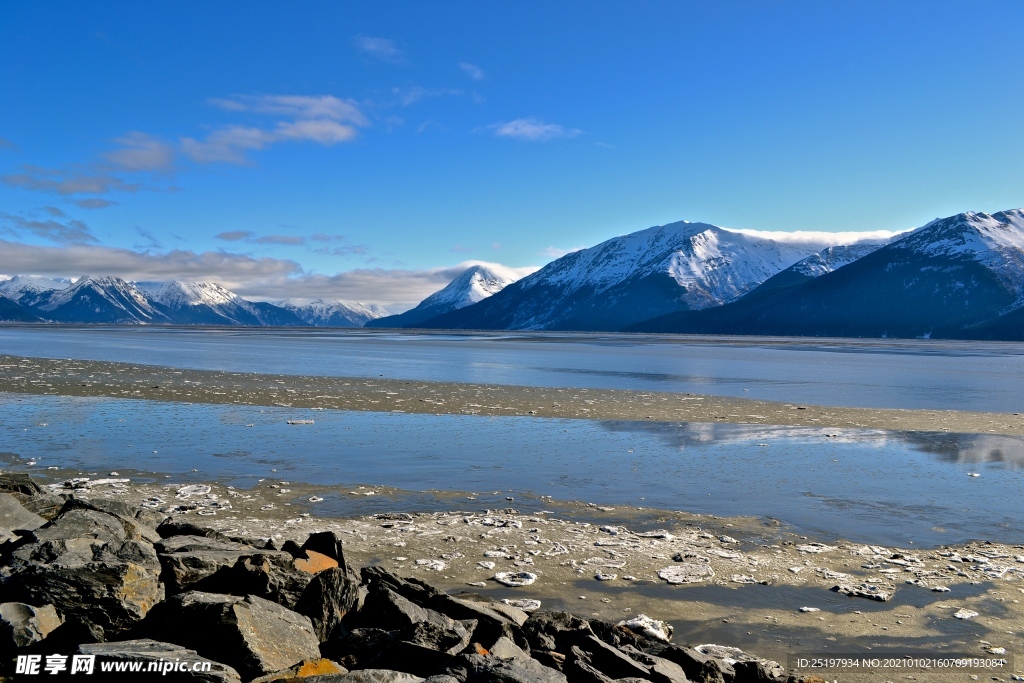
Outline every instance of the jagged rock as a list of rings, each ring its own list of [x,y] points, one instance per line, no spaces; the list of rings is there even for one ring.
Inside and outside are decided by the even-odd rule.
[[[16,497],[8,493],[0,493],[0,528],[12,530],[34,530],[46,523],[45,519],[25,508]]]
[[[0,476],[0,492],[9,493],[19,493],[30,496],[40,493],[40,487],[33,481],[29,475],[21,473],[2,473]]]
[[[658,683],[685,683],[689,680],[681,666],[669,660],[649,654],[629,645],[624,645],[619,650],[635,661],[648,667],[650,672],[647,678]]]
[[[349,612],[355,607],[358,596],[358,578],[346,567],[340,566],[321,571],[315,575],[306,587],[295,607],[295,611],[305,615],[311,619],[314,630],[321,643],[330,639],[334,631]]]
[[[156,545],[163,568],[163,578],[171,594],[192,590],[239,595],[255,595],[271,600],[291,609],[295,607],[313,576],[297,568],[291,555],[282,551],[265,551],[221,538],[186,535],[168,537]]]
[[[569,656],[565,665],[565,671],[568,679],[575,683],[614,683],[614,679],[604,674],[592,664],[586,654],[580,648],[573,646],[570,650]]]
[[[319,646],[309,619],[278,604],[253,595],[243,597],[190,591],[171,598],[154,610],[147,622],[149,629],[158,637],[195,649],[200,655],[218,658],[238,670],[243,677],[250,678],[282,670],[302,661],[320,658]]]
[[[195,651],[174,644],[145,639],[81,645],[78,649],[78,654],[95,655],[96,659],[93,676],[100,672],[100,662],[141,662],[143,674],[133,672],[129,678],[133,681],[195,681],[201,683],[240,683],[241,679],[234,669],[224,664],[203,658]],[[210,671],[171,671],[163,672],[158,668],[150,673],[148,668],[152,662],[154,667],[166,667],[181,661],[189,665],[210,661]]]
[[[151,543],[157,542],[161,538],[155,529],[167,517],[161,513],[143,508],[136,508],[120,501],[101,498],[87,499],[72,495],[66,498],[59,515],[76,509],[96,511],[110,515],[122,521],[125,527],[124,531],[127,539],[134,540],[145,540]]]
[[[399,595],[419,605],[427,605],[434,598],[444,594],[428,584],[415,578],[402,579],[390,573],[381,567],[373,566],[361,569],[362,582],[370,589],[376,584],[383,585]]]
[[[434,610],[422,607],[396,593],[380,583],[371,585],[363,607],[357,615],[358,624],[363,627],[376,628],[387,630],[400,630],[419,623],[430,623],[445,631],[457,634],[460,639],[470,637],[477,623],[467,630],[467,623],[455,620]]]
[[[251,683],[287,683],[296,679],[307,679],[318,680],[322,677],[349,673],[346,668],[337,663],[325,658],[313,660],[306,660],[286,669],[254,679]]]
[[[570,647],[569,660],[570,664],[574,659],[580,659],[580,650],[586,655],[585,660],[587,664],[591,664],[603,674],[613,679],[628,677],[637,677],[646,678],[650,672],[650,668],[639,663],[621,651],[596,637],[591,635],[580,640],[579,644]]]
[[[308,680],[312,683],[421,683],[426,679],[407,673],[393,670],[379,669],[362,669],[341,675],[318,676]]]
[[[320,649],[322,655],[340,663],[349,669],[366,668],[384,651],[397,641],[397,634],[377,628],[357,628],[341,637],[336,636],[330,640],[322,644]]]
[[[462,594],[458,596],[450,596],[442,593],[432,597],[427,604],[431,608],[451,618],[459,620],[475,620],[477,625],[472,635],[472,640],[481,643],[486,649],[502,637],[511,639],[518,647],[528,650],[530,646],[520,627],[528,620],[529,615],[517,608],[474,594]]]
[[[158,525],[156,529],[161,538],[165,539],[176,536],[196,536],[224,541],[231,541],[233,540],[221,532],[186,521],[179,520],[172,518],[167,519],[162,523]]]
[[[595,619],[591,619],[588,623],[594,635],[602,641],[614,647],[629,645],[642,650],[646,649],[653,644],[653,640],[626,627]]]
[[[738,661],[732,665],[736,673],[735,683],[774,683],[779,680],[777,673],[764,663],[760,661]]]
[[[0,603],[0,652],[9,653],[15,650],[29,647],[43,640],[53,631],[61,625],[62,621],[53,605],[37,607],[18,602]]]
[[[306,540],[301,547],[302,551],[313,552],[324,555],[331,558],[337,562],[339,566],[344,566],[345,562],[342,538],[334,532],[326,531],[312,533]]]
[[[532,654],[534,650],[541,651],[556,651],[564,655],[568,653],[570,648],[578,643],[585,637],[594,635],[589,622],[586,620],[566,612],[555,612],[539,611],[532,614],[528,620],[523,624],[523,631],[529,644]]]
[[[118,520],[102,513],[77,510],[62,516],[48,529],[44,527],[32,534],[63,536],[74,528],[90,530],[98,535],[112,534],[115,540],[107,541],[97,538],[60,538],[22,545],[9,555],[9,564],[0,571],[0,597],[32,604],[53,604],[68,621],[81,621],[91,629],[98,629],[103,639],[109,639],[129,629],[143,619],[152,607],[164,598],[164,590],[159,581],[160,566],[153,547],[144,541],[117,540],[119,526],[106,525],[106,520]],[[62,527],[61,523],[69,514],[74,516]],[[105,518],[98,521],[93,515]]]
[[[567,683],[566,675],[557,670],[547,667],[533,659],[511,659],[505,660],[479,655],[468,655],[464,657],[468,667],[467,683]]]
[[[41,492],[30,496],[15,493],[14,496],[19,499],[23,507],[49,521],[55,519],[63,508],[66,502],[66,498],[61,495]]]
[[[525,659],[530,657],[529,653],[520,648],[510,639],[506,637],[501,637],[487,649],[489,655],[495,657],[503,659]]]
[[[648,650],[649,653],[674,663],[680,666],[689,680],[699,683],[721,683],[732,682],[735,677],[735,672],[732,667],[727,664],[694,649],[674,644],[656,646]]]
[[[95,510],[79,509],[73,509],[60,512],[58,517],[35,530],[29,539],[34,542],[58,541],[88,539],[112,543],[120,543],[128,539],[123,522],[115,516]]]
[[[742,667],[745,673],[752,676],[760,674],[762,668],[772,680],[784,677],[786,669],[776,662],[751,655],[738,648],[711,644],[703,644],[693,648],[701,654],[715,658],[721,666],[728,666],[733,669],[736,683],[746,683],[746,679],[740,678],[737,665],[745,663],[756,663],[761,667],[754,667],[746,665]],[[759,679],[749,679],[754,682]]]

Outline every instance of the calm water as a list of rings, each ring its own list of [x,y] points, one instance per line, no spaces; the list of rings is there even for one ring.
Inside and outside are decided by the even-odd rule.
[[[175,328],[133,328],[0,326],[0,352],[18,355],[120,361],[191,368],[270,373],[358,376],[524,385],[627,389],[701,393],[838,406],[949,409],[1024,413],[1024,344],[926,341],[809,340],[645,337],[611,334],[504,333],[484,334],[420,334],[357,330],[194,330]]]
[[[709,424],[667,424],[302,410],[0,394],[0,449],[9,467],[44,473],[49,465],[103,475],[124,468],[173,475],[172,481],[215,479],[245,487],[262,478],[327,485],[386,485],[414,491],[502,492],[498,500],[527,493],[608,505],[628,505],[723,515],[769,515],[816,536],[838,536],[874,543],[934,545],[978,538],[1024,543],[1021,493],[1024,489],[1024,438]],[[374,509],[366,498],[333,496],[317,510],[356,513]],[[421,510],[426,498],[414,495],[388,504]],[[313,418],[314,425],[288,426],[286,419]]]

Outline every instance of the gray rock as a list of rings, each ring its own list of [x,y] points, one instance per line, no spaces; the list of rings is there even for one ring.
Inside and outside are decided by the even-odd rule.
[[[36,542],[88,539],[111,543],[121,543],[128,539],[123,522],[118,518],[103,512],[84,509],[71,509],[60,513],[57,518],[36,529],[31,538]]]
[[[337,634],[332,639],[322,644],[321,649],[322,654],[350,669],[367,668],[386,650],[391,647],[397,640],[397,633],[375,628],[356,628],[340,638]]]
[[[521,648],[516,645],[512,640],[506,637],[501,637],[487,649],[490,655],[501,659],[524,659],[529,658],[529,654]]]
[[[422,683],[425,679],[405,672],[383,669],[364,669],[353,671],[343,675],[317,676],[304,679],[310,683]]]
[[[428,584],[415,578],[403,579],[398,577],[379,566],[370,566],[361,569],[361,576],[363,584],[370,588],[377,584],[383,585],[399,595],[421,606],[425,606],[434,598],[444,594]]]
[[[681,666],[669,660],[646,653],[630,645],[623,645],[618,649],[635,661],[648,667],[650,673],[647,678],[658,683],[685,683],[689,680]]]
[[[29,496],[21,494],[11,494],[19,499],[23,507],[49,521],[55,519],[62,509],[66,501],[65,496],[49,493],[42,492]]]
[[[29,475],[21,473],[2,473],[0,476],[0,492],[9,493],[19,493],[30,496],[40,493],[40,487],[33,481]]]
[[[9,602],[0,604],[0,653],[29,647],[45,639],[50,633],[61,625],[62,621],[53,605],[47,605],[36,607],[20,602]]]
[[[592,665],[602,673],[612,679],[627,677],[634,677],[649,678],[650,668],[636,661],[620,650],[594,636],[589,636],[580,640],[579,644],[571,648],[569,655],[570,663],[575,658],[580,658],[579,651],[586,652],[586,663]]]
[[[519,660],[504,660],[478,655],[469,655],[464,658],[468,665],[468,674],[467,683],[567,683],[566,675],[559,671],[545,666],[533,659]]]
[[[429,677],[425,679],[424,683],[465,683],[459,679],[451,675],[441,674],[437,674]]]
[[[523,631],[529,644],[531,651],[556,651],[564,655],[568,653],[571,646],[577,644],[585,637],[594,635],[590,623],[586,620],[566,612],[558,612],[536,611],[523,625]]]
[[[164,673],[153,672],[148,675],[133,674],[130,680],[195,681],[201,683],[240,683],[241,679],[236,671],[229,666],[199,656],[197,652],[174,644],[144,639],[80,645],[77,654],[96,655],[95,673],[100,671],[100,662],[142,662],[144,671],[153,663],[154,667],[179,661],[191,664],[201,662],[210,662],[210,671],[168,671]]]
[[[73,495],[67,498],[60,514],[76,509],[91,510],[108,514],[122,521],[125,527],[126,538],[133,540],[145,540],[151,543],[157,542],[161,538],[155,528],[167,517],[161,513],[142,508],[138,508],[119,501],[101,498],[86,499]]]
[[[311,619],[315,633],[321,642],[329,640],[334,631],[349,612],[355,607],[358,596],[358,578],[343,565],[338,567],[327,569],[314,575],[302,594],[295,607],[295,611],[305,615]]]
[[[0,597],[32,604],[53,604],[66,620],[79,622],[105,639],[110,639],[128,630],[144,618],[152,607],[163,599],[164,591],[159,579],[160,566],[153,547],[143,541],[127,540],[109,542],[88,538],[71,538],[24,544],[9,555],[9,564],[0,571]],[[83,526],[104,535],[111,529],[105,525],[92,525],[92,519],[70,521],[67,526]]]
[[[154,610],[147,624],[157,637],[194,649],[202,656],[214,657],[235,668],[244,678],[251,678],[285,669],[301,661],[320,658],[319,644],[308,618],[272,602],[256,596],[231,596],[190,591],[171,598]]]
[[[227,536],[220,532],[209,528],[200,526],[190,522],[178,520],[172,517],[167,519],[156,527],[157,532],[162,538],[166,539],[170,537],[183,535],[190,536],[197,536],[227,541],[233,540]]]
[[[704,654],[692,648],[685,647],[675,644],[657,646],[648,650],[649,653],[679,665],[683,670],[688,680],[700,683],[724,683],[733,681],[735,677],[735,670],[726,663]]]
[[[8,493],[0,493],[0,528],[12,530],[34,530],[46,523],[44,518],[26,509],[16,497]]]
[[[404,629],[418,623],[430,623],[445,631],[457,634],[460,638],[473,635],[468,633],[464,624],[434,610],[422,607],[396,593],[389,588],[380,584],[371,585],[363,607],[357,615],[359,625],[365,628],[378,628],[391,631]]]

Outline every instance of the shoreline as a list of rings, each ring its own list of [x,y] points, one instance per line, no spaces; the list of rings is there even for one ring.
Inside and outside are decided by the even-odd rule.
[[[473,591],[492,599],[538,599],[545,609],[568,611],[613,622],[641,613],[673,624],[677,642],[722,642],[785,664],[789,655],[924,651],[986,654],[986,647],[1004,647],[1010,656],[1023,651],[1024,547],[983,541],[930,548],[882,547],[829,539],[826,544],[801,535],[769,518],[726,518],[669,511],[635,510],[547,500],[506,502],[509,507],[484,508],[467,496],[452,496],[449,510],[417,513],[382,512],[338,518],[317,516],[317,507],[328,494],[323,486],[265,480],[246,490],[221,484],[137,483],[122,477],[96,477],[92,482],[69,480],[43,486],[48,493],[111,499],[157,511],[231,535],[270,538],[277,542],[327,530],[344,538],[346,556],[356,566],[376,565],[398,575],[420,578],[446,592]],[[708,575],[689,584],[671,585],[658,575],[666,568],[694,566],[711,568]],[[499,571],[529,571],[538,577],[533,585],[512,589],[493,580]],[[874,589],[891,594],[886,601],[842,594],[833,588]],[[339,488],[338,495],[369,494],[371,487]],[[953,617],[963,609],[979,613],[968,620]]]
[[[899,431],[949,432],[1024,436],[1024,414],[1009,413],[828,407],[706,395],[620,390],[455,383],[375,378],[264,374],[195,370],[127,363],[20,357],[0,354],[0,391],[11,393],[151,400],[207,404],[250,405],[446,415],[513,416],[594,420],[727,423],[783,426],[853,428]]]

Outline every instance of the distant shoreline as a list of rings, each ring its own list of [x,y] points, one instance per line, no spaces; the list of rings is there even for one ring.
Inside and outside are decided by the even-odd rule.
[[[1016,435],[1024,435],[1024,415],[1011,413],[830,407],[707,395],[627,390],[517,386],[357,377],[334,377],[210,371],[116,362],[40,358],[0,355],[0,391],[11,393],[95,397],[217,404],[257,405],[323,409],[451,415],[516,416],[544,418],[721,423]]]

